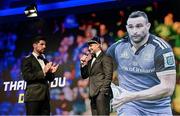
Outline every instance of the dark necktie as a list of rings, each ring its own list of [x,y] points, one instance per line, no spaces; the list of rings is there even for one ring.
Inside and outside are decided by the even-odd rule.
[[[41,55],[37,56],[38,59],[44,60],[44,57]]]
[[[43,60],[46,65],[48,63],[47,59],[45,59],[42,55],[38,55],[40,56],[37,56],[37,58]]]

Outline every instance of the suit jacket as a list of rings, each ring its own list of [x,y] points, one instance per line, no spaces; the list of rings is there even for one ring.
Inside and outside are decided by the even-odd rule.
[[[82,67],[81,68],[81,75],[83,79],[85,79],[89,77],[89,89],[90,89],[89,93],[90,97],[94,97],[94,96],[98,95],[99,92],[101,92],[112,97],[112,91],[110,85],[112,80],[113,70],[113,62],[111,58],[112,57],[107,56],[102,52],[101,52],[94,62],[91,68],[91,64],[92,60],[90,60],[86,66]]]
[[[54,74],[52,73],[47,73],[45,77],[44,74],[40,64],[37,59],[36,59],[34,55],[31,54],[23,59],[22,62],[21,66],[22,76],[23,78],[27,83],[25,94],[24,100],[25,102],[30,101],[36,101],[49,100],[49,86],[48,81],[50,82],[54,80]],[[46,59],[45,64],[48,62]]]

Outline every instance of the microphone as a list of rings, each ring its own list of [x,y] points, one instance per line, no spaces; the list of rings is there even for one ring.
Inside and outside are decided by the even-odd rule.
[[[80,60],[81,61],[81,65],[86,65],[88,61],[92,59],[92,55],[89,49],[88,51],[83,53],[84,57],[83,55]]]

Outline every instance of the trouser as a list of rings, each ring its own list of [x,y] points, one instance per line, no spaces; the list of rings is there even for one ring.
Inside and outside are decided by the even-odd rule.
[[[42,101],[37,101],[25,102],[26,108],[26,115],[50,115],[50,105],[49,100],[46,100]]]
[[[101,92],[98,92],[100,93],[96,96],[89,99],[91,99],[91,107],[92,115],[109,115],[110,111],[110,99],[109,95],[107,95]]]

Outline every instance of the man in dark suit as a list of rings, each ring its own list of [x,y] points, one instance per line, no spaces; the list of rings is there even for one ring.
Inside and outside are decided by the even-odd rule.
[[[89,92],[90,96],[91,104],[92,115],[109,115],[110,111],[110,100],[112,96],[112,91],[110,85],[112,80],[113,70],[113,63],[111,58],[105,55],[101,49],[101,42],[99,37],[95,37],[93,38],[87,42],[89,47],[89,51],[91,55],[91,56],[86,54],[84,55],[80,58],[81,64],[81,74],[83,79],[85,79],[89,77]]]
[[[26,88],[24,101],[25,101],[27,115],[50,115],[50,106],[49,99],[50,101],[49,94],[49,85],[48,83],[54,80],[54,74],[56,71],[58,67],[59,66],[52,63],[53,62],[48,62],[45,58],[44,53],[46,46],[46,42],[43,36],[38,36],[34,39],[33,44],[33,50],[32,54],[26,57],[22,60],[22,64],[21,68],[22,74],[23,79],[27,82],[27,86]]]

